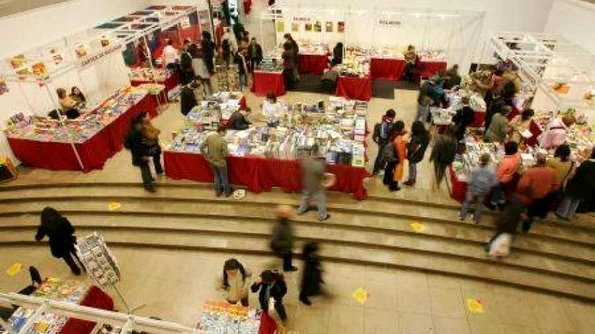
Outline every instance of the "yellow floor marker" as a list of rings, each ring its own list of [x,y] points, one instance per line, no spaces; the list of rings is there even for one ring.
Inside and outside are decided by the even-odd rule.
[[[14,276],[18,274],[22,269],[23,268],[23,264],[19,263],[15,263],[9,267],[6,271],[6,273],[10,276]]]
[[[478,299],[467,299],[467,306],[470,312],[473,313],[481,314],[484,313],[484,307],[480,300]]]
[[[360,303],[360,304],[364,304],[367,300],[368,299],[368,295],[367,291],[360,287],[361,288],[356,289],[353,294],[354,299]]]
[[[122,207],[121,203],[117,202],[112,202],[108,204],[108,210],[111,211],[115,211],[121,208]]]
[[[411,227],[415,232],[419,233],[423,233],[427,230],[426,226],[420,223],[416,222],[411,224],[410,225]]]

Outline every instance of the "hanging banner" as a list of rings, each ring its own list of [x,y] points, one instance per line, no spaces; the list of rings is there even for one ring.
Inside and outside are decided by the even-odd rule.
[[[337,32],[342,33],[346,32],[345,31],[345,22],[341,21],[340,20],[337,24]]]
[[[113,53],[118,52],[122,49],[122,47],[119,43],[118,45],[111,46],[104,49],[97,53],[90,56],[84,58],[79,61],[77,66],[81,69],[88,67],[94,63],[107,56]]]
[[[397,20],[383,19],[379,19],[377,23],[378,25],[379,26],[385,28],[400,28],[402,23],[402,22]]]
[[[325,24],[325,32],[330,33],[334,32],[333,31],[333,22],[329,21],[328,20]]]
[[[44,81],[48,79],[49,79],[49,73],[45,64],[46,63],[44,63],[40,61],[32,65],[32,70],[33,74],[38,81]]]
[[[18,70],[17,71],[28,67],[28,62],[25,56],[21,54],[10,59],[11,66],[14,70]]]
[[[108,35],[105,35],[101,36],[101,46],[105,48],[111,45],[111,40],[109,36]]]
[[[78,43],[74,45],[74,50],[76,55],[79,59],[82,58],[86,57],[88,54],[88,46],[82,43]]]

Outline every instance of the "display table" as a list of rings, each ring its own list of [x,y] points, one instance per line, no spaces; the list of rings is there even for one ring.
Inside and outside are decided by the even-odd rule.
[[[257,157],[228,157],[228,171],[230,183],[242,186],[246,186],[249,191],[256,193],[260,193],[264,191],[269,191],[274,187],[278,187],[287,192],[298,192],[302,191],[301,180],[301,170],[299,161],[293,160],[268,159]],[[176,180],[185,179],[205,183],[213,183],[213,172],[209,164],[201,154],[177,152],[165,150],[164,155],[164,161],[166,176]],[[327,172],[335,174],[337,178],[336,184],[330,190],[352,194],[359,200],[367,199],[367,191],[364,187],[364,180],[368,175],[365,169],[343,165],[327,165]]]
[[[34,297],[44,298],[69,303],[110,311],[114,311],[114,302],[112,298],[99,288],[80,281],[70,280],[64,280],[53,278],[47,278],[33,293]],[[97,323],[56,315],[50,312],[43,315],[38,321],[38,325],[33,327],[30,333],[87,334],[92,333]],[[27,320],[31,318],[34,311],[19,307],[8,321],[16,331],[20,330]]]
[[[372,80],[370,76],[366,76],[362,78],[358,77],[340,76],[337,83],[336,94],[338,96],[342,96],[354,100],[369,101],[372,96]]]
[[[122,149],[124,139],[130,128],[131,120],[142,112],[155,108],[154,99],[147,95],[135,105],[106,126],[85,142],[74,144],[81,159],[84,168],[81,167],[70,143],[56,142],[48,142],[9,137],[7,139],[15,156],[25,165],[35,167],[53,170],[81,170],[86,173],[96,169],[102,169],[106,161]]]
[[[310,54],[299,54],[299,73],[311,73],[319,75],[322,75],[329,65],[328,55]]]
[[[447,70],[447,62],[443,61],[419,61],[418,68],[418,75],[422,78],[429,78],[437,74],[438,72]]]
[[[251,90],[255,95],[260,96],[265,96],[270,93],[272,93],[276,96],[280,96],[285,95],[286,91],[282,72],[267,72],[255,70],[253,74],[253,78]]]
[[[181,81],[180,77],[178,73],[172,73],[169,78],[162,82],[157,82],[164,85],[165,87],[165,91],[164,91],[166,96],[169,91],[179,85]],[[133,87],[148,83],[154,83],[151,81],[135,80],[131,80],[131,84]]]
[[[378,79],[399,80],[401,79],[405,70],[405,65],[406,63],[404,59],[390,58],[378,58],[372,57],[370,60],[370,74],[373,79]]]
[[[448,170],[450,178],[447,182],[450,182],[450,194],[452,198],[459,202],[463,202],[464,201],[468,185],[467,182],[459,179],[452,166],[449,166]]]

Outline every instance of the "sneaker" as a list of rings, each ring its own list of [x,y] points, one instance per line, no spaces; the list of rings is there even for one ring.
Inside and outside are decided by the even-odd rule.
[[[459,214],[458,217],[459,220],[461,221],[465,221],[466,219],[467,218]]]
[[[486,207],[492,211],[495,211],[496,210],[496,206],[497,204],[493,202],[489,202],[485,204],[485,208]]]
[[[311,301],[310,301],[306,298],[299,298],[299,301],[304,304],[308,306],[311,306],[312,305]]]
[[[156,189],[152,186],[148,187],[145,187],[145,190],[150,193],[155,193],[156,191]]]
[[[407,186],[414,186],[415,184],[415,180],[407,180],[409,181],[405,181],[403,184]]]
[[[320,219],[319,217],[319,221],[325,221],[329,219],[330,219],[331,215],[330,217],[330,214],[327,214],[324,218]]]
[[[301,216],[302,215],[303,215],[309,211],[310,211],[310,208],[309,207],[307,208],[303,211],[300,211],[298,207],[297,212],[297,214]]]
[[[392,192],[400,191],[401,189],[401,187],[397,186],[398,187],[390,188],[389,186],[389,191]]]

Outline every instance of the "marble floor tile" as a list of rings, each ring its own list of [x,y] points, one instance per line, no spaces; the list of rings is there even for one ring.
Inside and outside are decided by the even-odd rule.
[[[468,320],[465,318],[454,318],[436,315],[433,315],[432,317],[436,334],[447,334],[451,333],[464,334],[470,334],[471,332]]]
[[[400,333],[430,334],[434,334],[436,333],[432,317],[429,313],[417,313],[399,312],[399,327]]]

